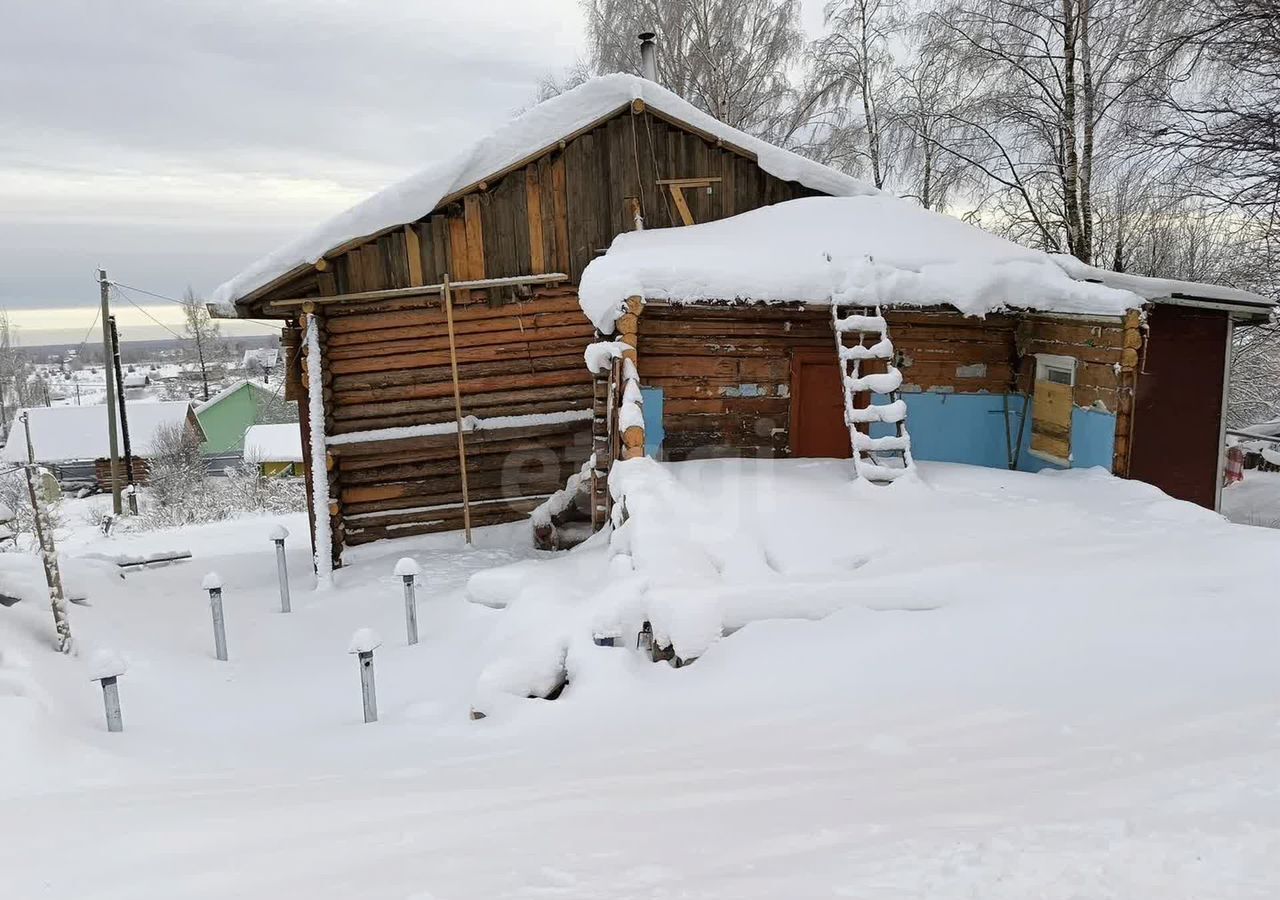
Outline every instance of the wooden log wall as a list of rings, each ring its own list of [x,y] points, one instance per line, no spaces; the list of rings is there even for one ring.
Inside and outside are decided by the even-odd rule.
[[[1112,471],[1119,475],[1128,475],[1137,369],[1143,341],[1139,311],[1130,312],[1123,320],[1105,319],[1094,321],[1066,320],[1030,314],[1022,316],[1017,329],[1018,350],[1021,356],[1017,380],[1018,390],[1030,397],[1033,393],[1036,368],[1035,353],[1043,353],[1072,357],[1077,360],[1076,383],[1072,390],[1072,406],[1102,409],[1117,416]]]
[[[439,296],[387,302],[337,305],[326,308],[326,435],[333,436],[407,426],[455,422],[448,334]],[[477,298],[455,305],[454,327],[463,415],[481,417],[534,415],[592,408],[592,385],[582,354],[594,331],[578,308],[574,290],[553,288],[539,291],[527,300],[493,307]],[[440,436],[332,445],[331,489],[341,506],[341,529],[349,545],[383,537],[450,529],[461,525],[462,500],[455,434]],[[475,525],[517,519],[563,484],[589,454],[589,419],[528,430],[467,433],[468,477]]]
[[[1117,371],[1117,366],[1136,364],[1141,335],[1136,329],[1127,330],[1120,320],[1100,320],[1096,322],[1057,319],[1042,316],[1026,315],[1018,321],[1016,339],[1020,358],[1017,374],[1017,390],[1030,396],[1034,388],[1036,352],[1073,357],[1078,361],[1072,404],[1081,407],[1092,407],[1098,404],[1113,414],[1118,413],[1120,406],[1121,373]]]
[[[664,455],[675,460],[696,456],[788,455],[789,449],[791,354],[798,349],[836,354],[829,309],[774,305],[680,306],[650,302],[639,320],[640,374],[644,385],[663,389]],[[1013,317],[994,315],[979,320],[953,311],[890,310],[886,314],[907,390],[1004,393],[1012,390],[1017,366]]]

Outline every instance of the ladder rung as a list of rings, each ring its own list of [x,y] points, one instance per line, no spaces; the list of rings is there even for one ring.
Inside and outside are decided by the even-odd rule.
[[[855,449],[862,451],[903,451],[910,448],[910,439],[908,435],[896,436],[872,437],[857,431],[852,432]]]
[[[844,384],[847,391],[854,393],[868,391],[881,394],[888,394],[898,390],[902,383],[902,376],[900,370],[891,366],[886,373],[867,374],[856,378],[850,377],[845,377]]]
[[[887,324],[883,316],[850,315],[843,318],[834,319],[836,329],[842,333],[856,332],[885,334],[887,330]]]
[[[852,360],[893,359],[894,349],[892,342],[887,338],[883,338],[870,347],[856,346],[840,348],[840,355],[842,360]]]
[[[859,460],[857,466],[859,474],[868,480],[890,482],[909,473],[913,469],[904,467],[900,468],[884,466],[877,463],[865,460]]]
[[[858,409],[846,410],[846,420],[851,424],[873,423],[878,422],[897,423],[906,418],[907,409],[905,401],[900,399],[888,404],[880,405],[872,405]]]

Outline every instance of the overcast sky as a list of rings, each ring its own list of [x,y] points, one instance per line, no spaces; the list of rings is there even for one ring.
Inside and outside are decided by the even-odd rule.
[[[114,280],[177,297],[189,283],[201,295],[296,233],[498,125],[531,101],[538,78],[563,69],[584,53],[576,0],[127,0],[6,0],[0,34],[0,304],[21,327],[24,344],[63,339],[90,326],[97,295],[95,269],[103,265]],[[137,312],[122,305],[119,318],[126,337],[164,336]],[[150,299],[149,313],[172,323],[174,307]],[[806,2],[806,19],[814,19],[821,3]]]

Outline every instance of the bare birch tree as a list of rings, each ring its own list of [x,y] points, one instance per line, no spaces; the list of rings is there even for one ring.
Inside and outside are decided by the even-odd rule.
[[[626,72],[640,74],[638,32],[656,31],[658,79],[663,85],[716,118],[732,126],[761,137],[774,138],[788,126],[789,115],[796,100],[788,71],[798,63],[804,44],[797,0],[582,0],[592,72],[599,74]]]
[[[220,332],[219,324],[211,318],[204,303],[196,298],[192,290],[189,286],[183,296],[184,332],[195,350],[202,383],[203,399],[207,401],[210,397],[208,371],[211,356],[215,351]]]

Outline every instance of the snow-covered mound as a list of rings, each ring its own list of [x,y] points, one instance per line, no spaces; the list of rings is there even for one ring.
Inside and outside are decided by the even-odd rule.
[[[1014,243],[953,218],[885,194],[860,196],[803,198],[688,227],[629,232],[618,235],[605,255],[592,261],[582,275],[579,298],[585,313],[602,332],[609,333],[624,301],[632,296],[677,302],[730,301],[783,302],[930,305],[951,304],[974,316],[1010,306],[1044,311],[1116,315],[1143,303],[1138,294],[1072,278],[1055,257]]]
[[[940,609],[1000,604],[1005,613],[1020,617],[1019,605],[1073,617],[1073,605],[1092,595],[1110,597],[1119,615],[1138,598],[1167,597],[1171,614],[1184,598],[1222,590],[1221,578],[1266,570],[1280,577],[1280,560],[1265,560],[1263,547],[1280,545],[1280,535],[1244,533],[1203,508],[1173,500],[1146,483],[1116,479],[1100,469],[1030,474],[948,464],[921,464],[922,478],[887,490],[852,479],[847,460],[719,460],[666,464],[638,458],[617,464],[609,481],[616,503],[627,511],[627,523],[549,562],[531,561],[474,575],[468,589],[476,603],[505,608],[510,629],[523,640],[501,643],[476,695],[478,704],[493,703],[495,689],[516,696],[535,694],[559,664],[570,681],[588,674],[600,655],[583,652],[595,634],[618,634],[633,647],[642,622],[651,621],[655,640],[683,659],[699,658],[716,648],[722,635],[765,620],[820,619],[848,610],[933,614]],[[1112,627],[1105,615],[1096,627]]]
[[[213,302],[232,302],[298,266],[314,262],[326,252],[350,240],[378,232],[384,228],[417,220],[431,212],[442,199],[506,168],[639,99],[652,108],[756,155],[759,166],[777,178],[797,181],[814,190],[833,195],[874,194],[876,189],[843,173],[767,143],[716,120],[672,92],[651,81],[624,73],[593,78],[576,88],[542,102],[448,160],[433,165],[377,193],[256,262],[214,291]]]

